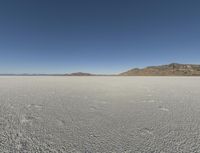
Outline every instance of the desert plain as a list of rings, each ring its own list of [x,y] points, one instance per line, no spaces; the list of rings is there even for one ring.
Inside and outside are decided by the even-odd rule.
[[[129,77],[117,76],[113,77],[93,76],[84,77],[56,76],[0,76],[0,152],[5,153],[103,153],[200,153],[200,77]]]

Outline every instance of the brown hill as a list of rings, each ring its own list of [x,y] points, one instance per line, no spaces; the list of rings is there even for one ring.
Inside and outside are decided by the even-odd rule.
[[[129,70],[118,75],[125,76],[200,76],[200,65],[189,64],[185,64],[171,63],[173,64],[157,66],[152,66],[140,69],[137,68]]]

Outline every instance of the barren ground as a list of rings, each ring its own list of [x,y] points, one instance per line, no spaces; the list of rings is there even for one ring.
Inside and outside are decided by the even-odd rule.
[[[200,153],[200,77],[0,77],[0,152],[5,153],[35,153],[40,152],[65,153],[180,153]]]

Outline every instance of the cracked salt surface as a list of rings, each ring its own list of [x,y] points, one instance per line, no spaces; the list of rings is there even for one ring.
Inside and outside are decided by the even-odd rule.
[[[200,77],[0,77],[0,152],[19,153],[27,152],[28,153],[42,152],[65,153],[154,153],[175,153],[180,152],[184,153],[193,152],[200,152],[200,105],[199,101],[200,97]]]

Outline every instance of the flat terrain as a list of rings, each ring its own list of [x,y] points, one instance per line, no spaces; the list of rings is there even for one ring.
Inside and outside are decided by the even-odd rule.
[[[65,153],[164,153],[200,153],[200,77],[0,77],[0,153],[35,153],[40,152]]]

